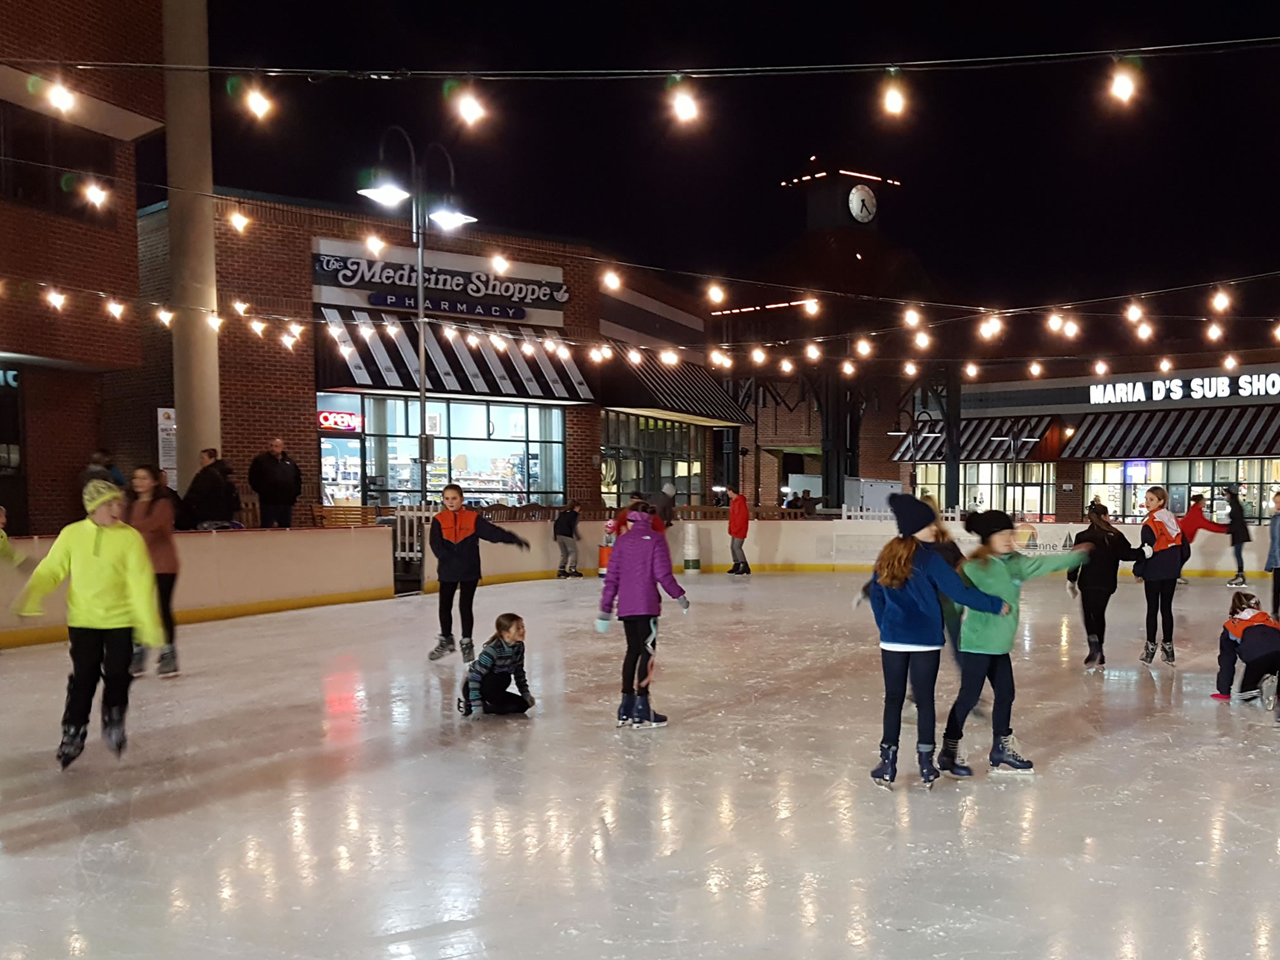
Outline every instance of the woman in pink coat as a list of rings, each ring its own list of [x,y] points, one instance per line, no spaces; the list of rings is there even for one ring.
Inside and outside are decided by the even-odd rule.
[[[670,553],[665,538],[654,530],[654,508],[646,503],[633,504],[627,517],[629,528],[614,545],[603,590],[597,625],[598,632],[606,632],[616,604],[618,617],[623,622],[627,643],[622,675],[622,699],[617,716],[617,725],[647,728],[665,726],[667,717],[652,711],[649,694],[661,608],[659,586],[687,612],[689,601],[673,574]]]

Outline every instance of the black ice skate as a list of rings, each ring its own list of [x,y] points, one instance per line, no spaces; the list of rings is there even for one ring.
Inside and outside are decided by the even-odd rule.
[[[1175,661],[1175,653],[1172,641],[1163,641],[1160,646],[1161,655],[1164,662],[1170,665],[1174,665]]]
[[[1101,665],[1105,664],[1105,660],[1102,649],[1102,645],[1095,635],[1090,635],[1087,639],[1089,651],[1084,661],[1085,666]]]
[[[741,565],[739,572],[739,576],[751,576],[752,572],[749,563],[744,562]]]
[[[161,648],[158,660],[156,673],[160,678],[171,678],[179,675],[178,661],[174,645],[167,644]]]
[[[736,561],[732,566],[726,573],[731,576],[735,576],[739,574],[742,566],[742,564]]]
[[[63,725],[62,739],[57,752],[57,759],[64,770],[80,756],[84,749],[87,736],[87,727],[81,726]]]
[[[446,635],[442,634],[438,636],[438,645],[429,652],[429,660],[434,661],[438,660],[450,653],[456,650],[455,640],[452,635]]]
[[[108,709],[104,708],[102,715],[102,737],[114,754],[119,758],[128,744],[124,726],[125,712],[124,708],[115,707]]]
[[[964,758],[960,755],[959,748],[960,741],[944,738],[942,750],[938,752],[937,765],[940,770],[955,778],[966,778],[972,776],[972,768],[966,764]]]
[[[631,715],[632,727],[636,729],[651,729],[665,726],[668,721],[667,717],[654,711],[651,706],[649,694],[636,694]]]
[[[1156,645],[1154,641],[1147,640],[1145,644],[1143,652],[1140,657],[1141,661],[1147,664],[1152,664],[1156,651]]]
[[[566,577],[574,579],[581,579],[584,575],[580,571],[575,568],[570,568],[567,570]]]
[[[1260,685],[1261,706],[1268,711],[1275,711],[1277,703],[1277,690],[1279,678],[1274,673],[1263,678]]]
[[[934,763],[934,749],[932,745],[918,745],[917,750],[918,762],[923,784],[927,789],[931,789],[934,783],[941,775]]]
[[[1033,773],[1033,763],[1020,755],[1017,742],[1012,735],[997,738],[990,753],[989,758],[992,773],[1027,774]]]
[[[623,694],[621,702],[617,712],[617,727],[621,728],[628,725],[631,721],[635,705],[635,696],[632,694]]]
[[[897,757],[898,747],[893,745],[880,744],[880,764],[871,773],[871,777],[877,785],[889,789],[896,779],[897,769]]]
[[[136,643],[133,647],[133,654],[129,670],[131,675],[136,678],[145,674],[146,670],[146,647]]]
[[[464,663],[469,664],[474,661],[475,657],[474,646],[473,642],[471,638],[464,638],[461,642],[461,656]]]
[[[569,575],[567,571],[562,567],[557,570],[557,579],[566,579]]]

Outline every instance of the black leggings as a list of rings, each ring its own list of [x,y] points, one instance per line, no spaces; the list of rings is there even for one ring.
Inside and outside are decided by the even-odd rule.
[[[1159,613],[1163,628],[1163,643],[1173,644],[1174,622],[1172,603],[1177,583],[1176,579],[1154,581],[1144,580],[1144,586],[1147,604],[1146,615],[1146,634],[1148,643],[1154,643],[1156,639],[1157,621],[1157,613]]]
[[[1273,580],[1272,587],[1272,594],[1271,609],[1273,617],[1280,618],[1280,568],[1276,568],[1272,573]]]
[[[439,619],[441,634],[447,637],[453,636],[453,616],[452,611],[455,592],[459,595],[459,611],[463,639],[473,638],[474,619],[473,602],[479,580],[470,580],[458,582],[441,581],[439,585]]]
[[[114,708],[127,710],[129,689],[132,679],[129,669],[133,653],[133,628],[99,629],[69,627],[70,654],[74,670],[69,678],[62,724],[79,727],[87,726],[95,693],[100,677],[104,686],[102,705],[104,712]]]
[[[159,573],[155,575],[158,594],[160,614],[166,637],[166,641],[171,647],[175,642],[175,623],[172,608],[172,598],[176,582],[177,574]]]
[[[886,650],[882,648],[881,653],[885,692],[882,744],[897,746],[901,730],[901,716],[909,677],[917,711],[917,746],[932,750],[934,745],[936,731],[935,690],[941,650],[926,650],[907,652]]]
[[[1240,686],[1241,694],[1259,689],[1260,682],[1265,677],[1272,674],[1280,674],[1280,652],[1266,654],[1249,663],[1245,664]]]
[[[647,616],[630,616],[622,618],[627,645],[622,672],[622,691],[623,695],[647,694],[652,677],[658,632],[658,618]]]
[[[950,712],[944,734],[945,739],[960,740],[963,736],[964,724],[967,717],[979,700],[985,682],[989,680],[993,691],[992,725],[994,738],[1011,735],[1011,709],[1015,694],[1015,688],[1010,654],[993,655],[967,652],[961,652],[961,687]]]
[[[1101,643],[1105,641],[1106,627],[1106,611],[1112,595],[1111,591],[1086,589],[1080,591],[1085,630],[1088,636],[1095,637]]]
[[[518,714],[527,712],[530,708],[529,702],[522,696],[509,690],[512,678],[512,674],[506,673],[502,674],[488,673],[481,678],[480,687],[482,709],[485,714]],[[461,694],[464,703],[468,701],[470,680],[468,676],[462,681]]]

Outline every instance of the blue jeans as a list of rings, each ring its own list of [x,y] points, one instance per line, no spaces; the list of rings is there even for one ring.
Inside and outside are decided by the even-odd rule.
[[[1237,568],[1237,575],[1244,576],[1244,564],[1243,557],[1244,543],[1234,543],[1233,549],[1236,560]]]

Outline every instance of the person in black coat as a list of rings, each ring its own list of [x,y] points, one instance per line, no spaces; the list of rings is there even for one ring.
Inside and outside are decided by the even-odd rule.
[[[1088,666],[1106,664],[1104,650],[1107,606],[1118,585],[1118,569],[1121,562],[1136,561],[1151,556],[1147,548],[1134,548],[1123,534],[1111,524],[1106,506],[1100,503],[1092,503],[1087,514],[1089,527],[1075,536],[1074,545],[1092,544],[1093,550],[1089,564],[1068,571],[1068,588],[1073,596],[1080,595],[1089,650],[1084,663]]]
[[[291,528],[293,508],[301,495],[302,483],[300,469],[285,451],[283,441],[277,438],[272,440],[269,449],[259,454],[252,462],[249,473],[249,485],[258,494],[260,505],[261,528],[268,529],[276,525],[283,529]]]
[[[558,579],[571,578],[581,578],[582,574],[578,570],[578,548],[577,543],[581,538],[578,528],[580,506],[577,500],[569,500],[566,506],[557,516],[553,525],[553,535],[560,549],[561,559],[557,575]]]
[[[1239,485],[1231,484],[1224,488],[1229,508],[1228,530],[1237,564],[1237,575],[1227,582],[1227,586],[1246,586],[1243,555],[1244,545],[1252,541],[1244,514],[1243,505],[1239,496]]]
[[[1262,697],[1264,709],[1273,710],[1276,706],[1277,675],[1280,671],[1280,622],[1262,611],[1260,601],[1252,593],[1236,592],[1232,598],[1228,618],[1220,635],[1219,668],[1213,699],[1230,700],[1237,658],[1245,663],[1237,699],[1248,700]]]
[[[202,467],[193,479],[183,500],[179,526],[183,529],[198,529],[202,523],[231,523],[240,507],[239,495],[230,479],[233,470],[225,461],[218,458],[217,448],[206,448],[200,452]]]

